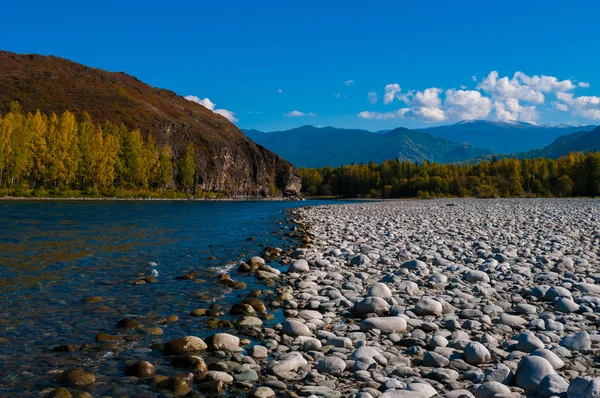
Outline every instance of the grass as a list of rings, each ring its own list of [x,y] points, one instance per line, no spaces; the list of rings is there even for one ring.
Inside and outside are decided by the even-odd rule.
[[[194,194],[169,190],[161,190],[157,191],[147,190],[136,190],[114,189],[102,193],[98,192],[90,192],[78,190],[65,190],[25,189],[0,189],[0,197],[13,198],[42,199],[106,199],[110,198],[125,199],[223,199],[230,198],[229,192],[222,191],[214,192],[202,191],[198,191]]]

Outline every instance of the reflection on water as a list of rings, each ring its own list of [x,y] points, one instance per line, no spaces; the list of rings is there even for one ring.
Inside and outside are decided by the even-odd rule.
[[[199,318],[189,318],[187,314],[200,306],[197,294],[202,293],[225,304],[233,302],[238,295],[214,284],[216,273],[232,262],[261,252],[258,244],[285,247],[295,242],[286,240],[282,233],[287,227],[285,209],[301,204],[297,202],[224,202],[44,201],[0,201],[0,364],[0,393],[8,393],[12,396],[27,396],[53,383],[46,373],[71,366],[91,366],[98,374],[122,377],[122,361],[113,360],[119,353],[104,350],[97,352],[55,353],[50,349],[61,344],[92,344],[97,333],[115,333],[115,323],[125,317],[136,318],[146,325],[155,324],[159,318],[172,314],[179,315],[182,321],[163,327],[166,335],[155,338],[157,342],[187,334],[204,335],[209,333]],[[174,277],[196,269],[205,282],[173,281]],[[158,272],[158,283],[134,285],[133,280],[151,275]],[[96,304],[86,304],[81,300],[91,296],[102,296],[103,302]],[[251,289],[255,281],[236,276],[236,280],[244,280]]]

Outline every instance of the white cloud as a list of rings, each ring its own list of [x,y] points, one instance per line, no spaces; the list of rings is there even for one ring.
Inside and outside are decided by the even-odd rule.
[[[235,113],[229,110],[223,109],[215,109],[216,104],[212,102],[209,98],[200,99],[200,98],[196,96],[189,95],[184,97],[186,99],[190,101],[195,102],[214,112],[215,113],[220,115],[226,118],[231,122],[236,122],[239,120],[235,117]]]
[[[378,98],[377,93],[374,91],[370,91],[367,96],[367,100],[372,104],[374,104],[377,102]]]
[[[478,82],[475,90],[469,90],[464,84],[458,89],[452,88],[444,91],[433,86],[422,91],[410,90],[402,93],[399,83],[385,85],[383,104],[390,104],[397,100],[405,103],[406,107],[394,111],[384,112],[375,112],[365,111],[358,114],[360,118],[379,120],[406,118],[427,122],[452,121],[467,119],[484,119],[488,118],[507,121],[522,121],[533,122],[539,120],[540,112],[551,108],[565,112],[570,111],[572,115],[596,120],[600,120],[600,97],[594,96],[575,97],[571,92],[578,87],[587,88],[591,85],[586,82],[575,82],[569,79],[561,80],[554,76],[540,75],[530,75],[517,71],[511,76],[500,76],[497,71],[491,71],[484,79]],[[366,98],[374,105],[378,100],[377,92],[371,91]],[[547,102],[545,97],[556,97],[556,101]],[[477,76],[471,76],[472,80],[477,82]]]
[[[422,92],[418,91],[414,96],[411,102],[411,104],[422,107],[434,108],[438,108],[441,106],[442,100],[438,97],[442,90],[438,88],[427,88]]]
[[[558,102],[553,102],[553,104],[554,108],[560,111],[561,111],[565,112],[569,110],[569,107],[566,105],[562,103]]]
[[[477,89],[483,90],[494,98],[503,101],[510,98],[540,104],[545,103],[545,98],[544,94],[565,92],[576,88],[571,80],[564,80],[560,81],[554,76],[537,75],[529,76],[519,71],[514,74],[510,80],[507,76],[499,78],[498,71],[492,71],[486,78],[477,85]]]
[[[477,78],[476,75],[472,75],[474,76],[471,76],[471,80],[475,82],[477,82]]]
[[[189,95],[184,97],[186,99],[190,101],[195,102],[201,105],[210,110],[214,110],[215,104],[208,98],[200,99],[200,98],[196,96]]]
[[[364,111],[357,114],[359,118],[379,120],[401,119],[406,118],[411,119],[415,119],[426,122],[444,121],[445,117],[443,110],[438,108],[420,107],[413,107],[411,108],[402,108],[395,111],[387,112],[374,112]]]
[[[401,90],[399,84],[394,83],[392,84],[387,84],[385,87],[384,101],[383,99],[384,104],[388,104],[393,102],[395,98],[398,98]]]
[[[277,91],[279,94],[283,93],[283,90],[282,89],[278,89]]]
[[[600,120],[600,97],[594,96],[585,96],[575,97],[570,93],[558,93],[557,98],[563,102],[563,110],[566,106],[574,116],[580,116],[595,120]],[[558,109],[557,105],[554,106]]]
[[[294,110],[285,114],[285,116],[292,117],[314,116],[316,116],[316,114],[311,112],[306,113],[298,111],[299,110]]]
[[[449,119],[459,120],[470,119],[485,119],[489,114],[492,108],[491,102],[489,98],[482,96],[480,92],[475,90],[458,90],[450,89],[445,92],[445,100],[444,104],[447,108],[446,114]]]
[[[515,98],[509,98],[504,101],[498,101],[494,103],[497,119],[504,121],[518,121],[533,122],[539,119],[539,115],[535,106],[536,105],[526,106],[520,105],[519,100]]]
[[[542,93],[534,90],[526,85],[522,85],[520,81],[515,77],[509,80],[508,77],[503,77],[499,79],[498,71],[492,71],[486,78],[477,85],[477,89],[483,90],[494,97],[502,99],[511,98],[536,103],[543,103],[545,98]]]
[[[535,75],[531,77],[519,71],[514,74],[513,79],[517,79],[532,89],[543,93],[558,92],[565,92],[574,89],[575,87],[571,80],[567,80],[559,81],[556,77],[543,75],[539,76]]]
[[[365,111],[358,113],[358,117],[366,119],[385,120],[392,119],[403,118],[406,113],[411,109],[408,108],[403,108],[396,111],[388,112],[379,113],[381,112],[373,112]]]
[[[355,82],[354,80],[346,80],[345,82],[344,80],[344,84],[347,86],[349,86],[356,83]]]
[[[333,93],[333,95],[336,99],[340,99],[341,97],[341,93],[337,92],[338,93]]]
[[[405,117],[419,120],[427,122],[431,122],[442,121],[446,119],[445,115],[443,110],[437,107],[429,107],[422,106],[418,107],[412,107],[409,111],[405,113]]]

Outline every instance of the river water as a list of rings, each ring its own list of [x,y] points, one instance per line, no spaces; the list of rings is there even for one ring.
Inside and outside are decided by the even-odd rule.
[[[266,289],[252,277],[237,275],[234,264],[260,253],[263,245],[290,249],[298,242],[284,234],[292,227],[287,220],[287,210],[293,207],[336,203],[332,201],[284,202],[129,201],[0,201],[0,396],[36,396],[45,388],[60,386],[56,374],[65,369],[82,368],[96,373],[97,383],[86,390],[95,396],[114,395],[159,396],[154,388],[132,384],[123,374],[125,364],[136,359],[160,358],[160,354],[148,350],[148,344],[188,335],[206,336],[216,331],[206,327],[206,318],[189,317],[190,311],[216,303],[226,308],[254,289]],[[115,323],[126,317],[138,320],[146,327],[161,326],[165,335],[144,338],[114,350],[94,343],[97,333],[119,334]],[[217,285],[217,274],[230,271],[233,279],[247,283],[248,289],[237,290]],[[63,344],[77,345],[81,348],[73,352],[56,352],[52,349]],[[137,285],[132,282],[154,274],[159,282]],[[199,276],[192,281],[173,278],[196,270]],[[94,296],[103,297],[100,303],[86,303],[81,300]],[[179,322],[164,323],[168,315],[179,315]]]

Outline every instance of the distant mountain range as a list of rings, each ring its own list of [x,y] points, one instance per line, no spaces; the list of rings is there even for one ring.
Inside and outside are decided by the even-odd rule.
[[[526,152],[518,155],[519,157],[526,158],[540,157],[555,158],[566,155],[573,152],[600,151],[600,127],[597,127],[590,131],[580,131],[559,137],[552,143],[540,149]]]
[[[540,125],[523,122],[502,122],[482,120],[467,120],[450,125],[427,128],[418,130],[449,140],[460,143],[464,142],[475,147],[486,149],[497,154],[510,154],[534,150],[545,147],[561,136],[581,131],[589,131],[597,127],[593,125],[580,126],[564,125]]]
[[[290,130],[266,133],[255,130],[242,130],[248,137],[255,142],[276,153],[298,167],[314,167],[337,166],[370,161],[379,162],[391,159],[396,159],[421,162],[426,160],[441,163],[452,163],[486,155],[489,151],[476,148],[468,144],[458,144],[449,140],[435,136],[431,134],[403,128],[399,128],[383,133],[374,133],[366,130],[350,129],[342,129],[331,127],[318,128],[313,126],[304,126]]]

